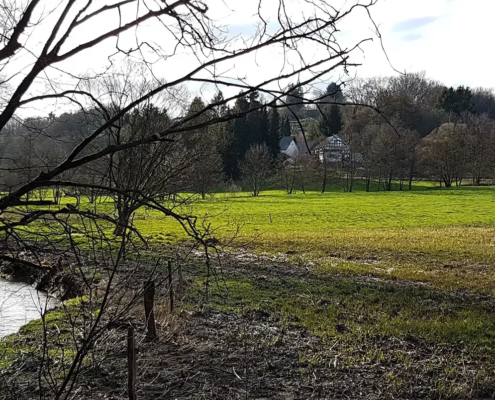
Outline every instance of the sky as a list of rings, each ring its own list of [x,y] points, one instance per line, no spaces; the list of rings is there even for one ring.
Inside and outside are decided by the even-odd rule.
[[[483,86],[495,89],[495,57],[490,45],[495,34],[495,24],[493,20],[495,13],[495,0],[380,0],[371,9],[373,19],[379,28],[382,39],[382,44],[374,33],[375,28],[367,15],[358,13],[341,27],[343,40],[355,41],[364,37],[373,37],[374,41],[363,46],[364,53],[360,60],[363,64],[356,72],[357,76],[365,77],[393,75],[397,72],[414,72],[425,71],[428,77],[450,86],[464,85],[474,87]],[[249,33],[249,22],[233,28],[237,31]],[[239,4],[238,15],[247,15]],[[339,1],[332,0],[333,5]]]
[[[495,60],[491,44],[495,33],[495,25],[493,19],[495,12],[495,0],[381,0],[373,9],[373,18],[380,28],[384,46],[394,68],[400,71],[426,71],[427,76],[450,86],[465,85],[473,87],[481,86],[495,88],[495,76],[494,72]],[[363,76],[387,75],[393,72],[376,41],[366,52],[364,64],[358,73]]]
[[[366,43],[358,59],[363,65],[351,73],[351,77],[357,76],[364,77],[393,75],[399,72],[413,72],[426,71],[427,76],[448,86],[467,85],[465,86],[495,88],[495,57],[491,48],[491,40],[495,35],[495,24],[493,20],[495,13],[495,0],[380,0],[371,8],[372,18],[379,28],[382,39],[382,44],[374,32],[375,28],[367,15],[358,12],[340,26],[342,42],[353,43],[362,38],[369,37],[374,39],[372,43]],[[252,13],[252,7],[248,3],[258,3],[254,0],[243,1],[236,0],[232,13],[224,16],[229,23],[232,32],[248,36],[252,30],[249,17]],[[350,4],[351,0],[329,0],[330,4],[340,7]],[[348,79],[337,75],[335,78]]]
[[[494,59],[490,39],[495,35],[495,0],[379,0],[371,9],[373,22],[363,9],[358,9],[339,25],[338,42],[343,46],[351,47],[363,39],[369,38],[374,40],[362,44],[354,53],[351,61],[362,65],[355,69],[351,69],[347,77],[340,69],[325,77],[326,82],[351,80],[356,77],[364,77],[396,75],[400,72],[426,72],[426,76],[449,86],[463,86],[495,88]],[[205,0],[210,8],[209,14],[217,24],[226,26],[226,35],[237,40],[250,39],[255,29],[258,0]],[[283,52],[275,48],[257,52],[232,63],[221,65],[226,75],[257,83],[281,73],[282,69],[287,67]],[[115,51],[115,39],[111,38],[101,45],[58,65],[62,69],[76,75],[97,73],[105,70],[109,63],[108,55]],[[136,37],[151,44],[160,44],[165,52],[172,50],[174,42],[160,24],[147,22],[137,30],[130,31],[118,38],[120,48],[131,47]],[[154,63],[154,74],[168,81],[181,76],[200,62],[194,55],[182,51],[176,56]],[[85,26],[71,36],[66,45],[67,49],[98,35],[118,23],[118,14],[100,16],[89,26]],[[42,38],[51,32],[40,26],[29,38],[28,46],[31,52],[24,58],[20,58],[11,65],[12,73],[20,80],[31,66],[29,58],[41,48]],[[59,87],[64,90],[67,76],[56,69],[52,69],[33,87],[32,96],[50,92],[53,82],[59,82]],[[323,0],[285,0],[295,18],[312,13],[310,1],[323,2]],[[305,45],[301,50],[307,63],[321,56],[321,50]],[[278,0],[263,0],[262,14],[268,18],[276,12]],[[331,5],[339,9],[348,7],[358,1],[366,3],[370,0],[325,0]],[[200,84],[189,84],[188,89],[192,95],[204,93],[205,99],[211,96],[211,87],[208,91]],[[29,115],[48,111],[44,105],[34,103],[25,109]],[[277,22],[270,22],[268,31],[277,29]],[[55,18],[61,9],[58,5],[51,17]],[[377,37],[374,23],[378,26],[382,40]],[[130,10],[128,17],[133,19],[135,11]],[[58,103],[52,106],[52,111],[62,106]],[[48,6],[55,5],[49,0],[45,1]]]

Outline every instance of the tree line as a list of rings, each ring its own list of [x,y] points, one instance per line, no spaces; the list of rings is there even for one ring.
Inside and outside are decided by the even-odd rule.
[[[387,190],[411,188],[414,180],[431,180],[448,187],[468,182],[473,185],[492,183],[495,178],[495,96],[492,90],[481,88],[473,89],[462,86],[455,88],[445,86],[426,77],[425,73],[413,73],[390,77],[379,77],[355,80],[346,84],[330,83],[324,92],[316,94],[322,100],[320,105],[309,109],[303,107],[297,111],[297,116],[307,123],[303,130],[297,130],[293,134],[299,142],[304,142],[304,135],[312,141],[312,156],[305,151],[301,153],[282,169],[282,179],[289,194],[296,187],[303,191],[310,185],[319,185],[322,192],[326,190],[329,178],[341,185],[344,191],[352,191],[354,182],[358,178],[364,180],[366,190]],[[326,160],[323,155],[325,139],[337,136],[343,140],[345,147],[341,160]],[[317,117],[313,114],[315,107],[318,112]]]
[[[331,181],[341,183],[344,191],[352,191],[355,179],[364,179],[366,190],[371,190],[375,181],[378,190],[392,190],[394,181],[399,181],[399,188],[411,188],[414,179],[435,180],[448,187],[468,181],[475,186],[491,181],[495,174],[495,97],[491,89],[448,88],[426,77],[423,72],[394,77],[358,79],[346,84],[330,83],[323,92],[316,91],[314,96],[318,101],[309,106],[304,104],[306,87],[294,84],[281,101],[274,101],[263,97],[256,91],[237,98],[233,104],[226,103],[222,93],[218,92],[208,102],[199,96],[184,104],[182,115],[171,118],[166,106],[148,102],[125,116],[116,129],[99,139],[115,145],[145,136],[149,131],[170,126],[174,121],[183,118],[191,125],[206,124],[215,119],[227,121],[175,135],[173,144],[157,143],[102,158],[97,162],[72,172],[68,178],[93,184],[109,184],[116,188],[137,185],[144,189],[169,195],[181,191],[198,192],[204,199],[208,193],[221,188],[225,182],[243,182],[256,196],[268,178],[272,186],[283,185],[288,193],[318,185],[323,193]],[[34,178],[40,170],[53,168],[65,158],[73,147],[105,118],[96,108],[90,111],[13,120],[7,126],[1,139],[0,169],[2,190],[10,191]],[[327,160],[324,154],[324,140],[331,137],[341,137],[347,148],[339,162]],[[291,157],[281,154],[279,142],[283,136],[292,136],[298,143],[299,153]],[[117,96],[138,96],[145,88],[123,84],[111,99],[114,109],[121,101]],[[133,212],[133,206],[121,204],[118,195],[115,200],[124,217]],[[117,88],[119,82],[106,82],[106,89]],[[89,197],[94,198],[99,191],[92,189]]]

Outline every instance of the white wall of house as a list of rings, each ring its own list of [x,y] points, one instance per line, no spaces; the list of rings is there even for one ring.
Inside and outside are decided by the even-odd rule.
[[[350,151],[349,147],[341,137],[337,135],[335,135],[325,139],[318,147],[316,151],[318,155],[321,162],[325,161],[330,162],[341,162],[343,158]]]
[[[294,157],[298,155],[298,148],[296,143],[293,139],[292,141],[286,150],[283,150],[282,153],[283,153],[290,157]]]

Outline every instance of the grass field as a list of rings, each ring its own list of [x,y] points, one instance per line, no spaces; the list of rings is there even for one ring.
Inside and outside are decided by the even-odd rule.
[[[300,193],[290,196],[281,191],[264,192],[260,198],[254,198],[245,192],[231,198],[220,194],[211,199],[194,203],[184,212],[207,217],[213,227],[220,227],[218,236],[230,237],[237,223],[243,225],[238,243],[254,240],[251,247],[254,251],[274,254],[280,252],[298,252],[291,257],[294,263],[315,262],[325,270],[371,273],[387,277],[429,281],[445,288],[460,288],[492,291],[495,283],[495,271],[491,267],[495,259],[495,188],[488,187],[441,190],[426,186],[416,186],[414,191],[367,193],[362,191],[353,193],[330,192],[322,195],[316,192]],[[173,243],[184,238],[181,227],[171,219],[152,212],[141,211],[136,218],[136,224],[153,243]],[[381,259],[378,266],[375,258]]]
[[[220,196],[194,205],[198,214],[219,215],[211,221],[220,226],[232,220],[245,222],[243,233],[245,241],[256,236],[251,251],[272,254],[288,253],[288,268],[267,265],[260,271],[255,261],[227,272],[225,286],[214,287],[213,309],[244,314],[260,311],[276,317],[286,326],[302,326],[323,339],[326,344],[318,351],[302,355],[301,366],[321,368],[328,359],[328,348],[337,353],[341,367],[360,372],[371,366],[383,369],[389,390],[399,396],[411,396],[411,388],[419,383],[418,375],[430,376],[427,398],[475,398],[494,394],[495,383],[491,377],[495,362],[495,230],[495,188],[436,189],[429,186],[417,186],[412,192],[348,193],[332,192],[324,195],[314,192],[289,196],[282,192],[265,192],[259,199],[245,195],[229,199]],[[159,232],[171,231],[168,220],[158,219],[142,226],[156,241],[172,239]],[[466,362],[476,365],[471,376],[461,366]],[[226,287],[231,301],[224,303]],[[403,344],[396,349],[392,340],[398,340]],[[438,361],[431,354],[443,354]],[[479,392],[473,391],[476,384],[481,387]],[[412,364],[421,366],[413,372]],[[409,343],[413,350],[405,351]]]
[[[317,346],[298,350],[296,363],[298,369],[290,373],[288,382],[308,376],[322,376],[323,382],[334,382],[351,377],[353,389],[343,388],[342,397],[359,398],[362,394],[375,393],[377,398],[492,398],[495,390],[495,187],[440,189],[426,183],[416,185],[412,191],[342,193],[338,188],[328,193],[311,192],[288,195],[281,191],[266,191],[256,199],[245,193],[230,195],[220,193],[209,199],[196,201],[180,210],[203,218],[218,230],[217,236],[229,238],[240,223],[242,228],[238,243],[248,243],[247,249],[233,255],[234,261],[226,264],[221,281],[211,285],[208,303],[204,304],[205,279],[195,266],[190,270],[191,286],[178,307],[195,312],[211,311],[214,318],[237,318],[237,336],[232,334],[233,327],[221,325],[216,335],[229,337],[229,357],[237,351],[243,353],[248,345],[266,352],[272,374],[281,348],[299,348],[300,342],[290,342],[303,330],[319,340]],[[153,211],[142,209],[135,215],[135,223],[156,249],[188,239],[176,222]],[[110,212],[112,205],[104,202],[99,207]],[[288,349],[285,362],[293,362]],[[280,336],[272,335],[279,328]]]

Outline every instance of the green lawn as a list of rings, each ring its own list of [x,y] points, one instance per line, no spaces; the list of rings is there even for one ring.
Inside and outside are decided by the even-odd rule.
[[[213,222],[220,225],[233,218],[246,224],[244,231],[248,233],[261,232],[269,238],[279,232],[285,233],[289,230],[297,233],[312,232],[320,232],[337,229],[356,229],[438,227],[479,226],[486,227],[495,223],[495,188],[472,188],[394,192],[371,192],[339,193],[334,192],[322,194],[315,192],[301,193],[288,195],[281,191],[266,191],[257,199],[244,192],[235,197],[228,197],[223,194],[216,195],[212,200],[199,201],[191,206],[192,212],[199,215],[218,215]],[[157,215],[147,214],[152,218],[147,218],[142,228],[151,234],[168,224]],[[155,219],[160,219],[160,224],[152,224]]]
[[[260,234],[251,250],[272,253],[292,251],[289,258],[294,270],[267,266],[263,269],[248,265],[227,272],[226,280],[212,288],[209,307],[248,316],[254,311],[265,313],[279,319],[284,326],[301,326],[323,339],[321,353],[301,354],[301,366],[313,365],[316,370],[327,362],[330,349],[338,354],[342,367],[348,371],[361,371],[372,366],[397,379],[398,385],[408,390],[416,384],[414,377],[418,374],[431,375],[431,398],[472,398],[475,380],[492,389],[494,383],[491,372],[495,363],[495,258],[495,188],[434,189],[428,186],[410,192],[350,193],[334,192],[322,195],[316,192],[289,196],[281,192],[266,192],[259,199],[246,196],[227,200],[223,198],[198,203],[195,207],[199,213],[217,214],[229,204],[228,210],[215,219],[219,225],[231,218],[245,222],[244,233],[247,238]],[[466,362],[472,363],[477,378],[469,377],[462,365]],[[409,372],[412,364],[426,367],[423,371]],[[196,282],[199,297],[204,284],[202,280]],[[414,362],[409,356],[417,351],[421,353]],[[401,343],[398,352],[393,346],[394,341]],[[434,361],[429,354],[443,354]],[[413,352],[404,349],[410,345]]]
[[[218,229],[214,235],[224,238],[232,237],[238,226],[242,227],[237,243],[249,243],[252,252],[267,252],[271,254],[291,252],[291,261],[298,264],[313,263],[319,270],[327,271],[377,275],[388,278],[401,278],[431,282],[443,288],[454,289],[458,288],[492,292],[495,285],[495,187],[469,187],[441,189],[429,183],[417,182],[411,191],[372,192],[367,194],[359,181],[354,193],[343,193],[341,187],[334,185],[329,193],[321,194],[316,191],[288,195],[282,191],[264,191],[260,197],[255,198],[244,192],[235,194],[219,193],[205,200],[196,199],[185,206],[176,207],[175,212],[198,216],[201,222]],[[187,238],[182,228],[175,220],[156,211],[140,209],[133,220],[144,236],[155,246],[174,244]],[[96,204],[100,211],[111,213],[114,205],[107,201]],[[95,205],[83,203],[81,207],[93,209]],[[63,202],[75,202],[69,198]]]
[[[495,386],[493,371],[495,362],[495,187],[440,189],[428,184],[416,184],[413,191],[343,193],[337,186],[329,193],[312,192],[289,195],[281,191],[265,191],[257,199],[244,192],[233,195],[219,193],[210,199],[193,201],[186,207],[176,210],[203,218],[219,231],[217,235],[228,238],[239,224],[243,226],[238,243],[249,243],[249,252],[285,258],[287,262],[279,263],[264,259],[228,264],[221,280],[210,284],[207,307],[249,318],[255,315],[267,315],[288,329],[303,328],[323,341],[316,353],[300,354],[301,374],[332,362],[338,353],[340,369],[362,371],[376,367],[391,379],[391,390],[408,390],[416,385],[416,376],[428,376],[431,398],[471,398],[475,380],[481,396]],[[188,239],[177,222],[154,211],[140,209],[133,220],[154,247],[159,248]],[[186,274],[193,278],[185,299],[178,302],[178,307],[204,310],[205,280],[202,267],[196,269],[193,262]],[[21,340],[33,334],[25,330],[7,340]],[[98,203],[100,211],[112,212],[113,204]]]

